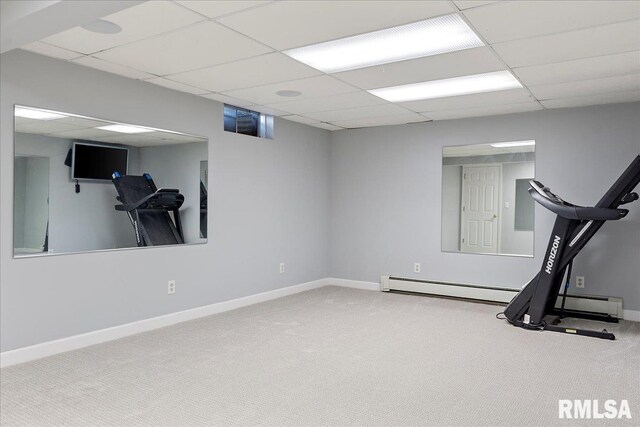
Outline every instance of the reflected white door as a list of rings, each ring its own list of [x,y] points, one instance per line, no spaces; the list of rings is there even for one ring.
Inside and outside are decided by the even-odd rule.
[[[462,202],[461,211],[461,238],[460,247],[462,252],[479,253],[498,253],[499,219],[499,202],[501,179],[501,166],[463,166]]]

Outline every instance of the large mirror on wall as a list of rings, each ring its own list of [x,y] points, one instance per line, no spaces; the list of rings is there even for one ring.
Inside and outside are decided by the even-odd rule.
[[[173,131],[89,117],[81,115],[25,106],[15,106],[14,113],[14,212],[13,229],[14,257],[21,257],[167,245],[201,244],[207,241],[208,142],[206,138]]]
[[[442,251],[450,252],[520,256],[532,257],[534,248],[534,202],[528,193],[529,181],[535,177],[535,140],[498,142],[444,147],[442,154]]]

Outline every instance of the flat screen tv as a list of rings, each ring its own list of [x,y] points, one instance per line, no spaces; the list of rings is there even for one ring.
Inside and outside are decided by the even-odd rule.
[[[85,143],[79,142],[74,142],[73,146],[72,167],[72,178],[80,180],[111,180],[114,172],[118,172],[123,175],[127,175],[128,157],[128,149],[118,147]]]

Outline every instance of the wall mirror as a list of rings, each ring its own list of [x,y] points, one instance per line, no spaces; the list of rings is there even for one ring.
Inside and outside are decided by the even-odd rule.
[[[14,106],[14,257],[21,257],[167,245],[201,244],[207,241],[207,172],[208,142],[206,138],[172,131],[104,120],[73,114],[23,106]]]
[[[535,141],[531,140],[443,147],[442,159],[442,251],[449,252],[521,256],[533,257],[534,244],[534,202],[528,193],[529,181],[535,177]]]

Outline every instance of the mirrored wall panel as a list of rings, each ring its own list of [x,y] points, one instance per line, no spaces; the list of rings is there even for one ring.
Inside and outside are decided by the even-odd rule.
[[[208,142],[205,138],[172,131],[110,121],[74,114],[16,105],[14,112],[15,119],[14,204],[14,256],[19,257],[141,247],[206,243],[207,233]]]
[[[532,257],[534,245],[534,203],[528,192],[529,182],[535,175],[535,141],[528,140],[444,147],[442,157],[442,251],[483,254],[522,256]]]

